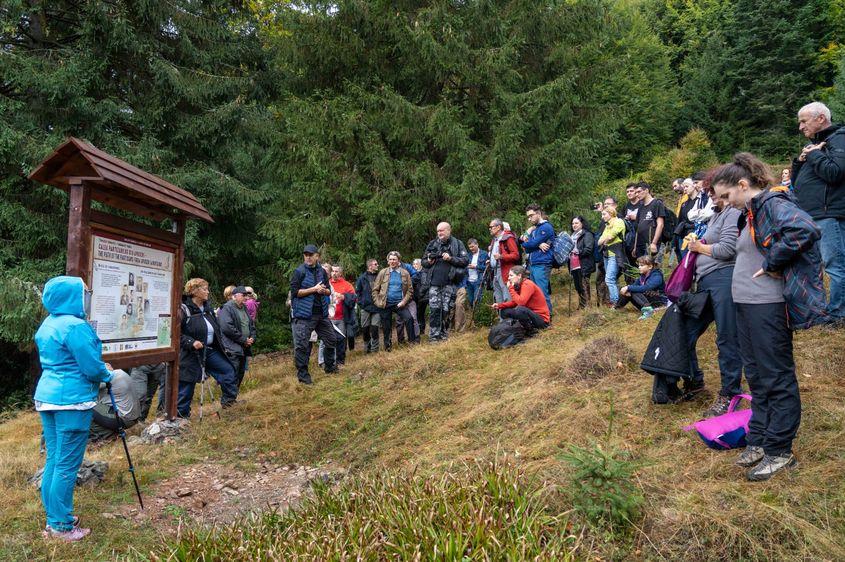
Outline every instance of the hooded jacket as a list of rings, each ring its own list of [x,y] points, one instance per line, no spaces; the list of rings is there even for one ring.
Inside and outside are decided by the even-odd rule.
[[[552,247],[546,251],[540,250],[540,245],[544,242],[554,247],[555,231],[551,224],[547,221],[544,221],[537,225],[522,243],[523,250],[529,254],[528,264],[535,266],[548,265],[552,265],[553,255]]]
[[[753,240],[764,257],[763,269],[768,272],[777,272],[784,276],[784,293],[790,325],[793,330],[808,328],[828,321],[825,293],[822,282],[821,258],[817,243],[821,236],[819,228],[806,212],[798,207],[787,187],[778,186],[765,191],[751,200],[748,216]]]
[[[509,230],[504,230],[499,243],[499,250],[500,258],[497,262],[503,282],[507,283],[509,272],[512,266],[519,264],[520,258],[519,247],[515,235]],[[495,238],[493,238],[488,248],[488,266],[489,264],[489,259],[493,252]]]
[[[798,205],[815,220],[830,218],[845,219],[845,128],[841,125],[832,125],[813,136],[812,144],[825,142],[825,146],[808,154],[804,162],[800,162],[797,158],[793,160],[791,177]]]
[[[101,358],[101,342],[91,325],[85,320],[84,301],[84,285],[80,277],[60,276],[49,280],[45,285],[42,302],[49,315],[41,324],[34,338],[38,348],[42,371],[33,400],[43,403],[62,406],[96,401],[100,382],[110,382],[112,375]]]

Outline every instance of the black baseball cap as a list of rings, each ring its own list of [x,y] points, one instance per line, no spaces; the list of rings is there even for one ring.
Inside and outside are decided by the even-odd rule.
[[[303,250],[303,254],[314,254],[318,253],[318,249],[315,245],[311,244],[309,244],[305,246]]]
[[[240,293],[242,294],[246,294],[247,292],[246,287],[244,286],[236,286],[232,291],[232,295]]]

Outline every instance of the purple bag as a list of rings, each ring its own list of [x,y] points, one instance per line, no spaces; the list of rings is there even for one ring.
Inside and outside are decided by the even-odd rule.
[[[718,450],[746,447],[746,436],[749,430],[748,426],[752,413],[751,409],[735,411],[736,406],[742,398],[751,401],[752,397],[744,393],[733,397],[729,405],[727,413],[712,418],[700,420],[691,425],[684,427],[684,431],[696,430],[703,442],[710,448]]]
[[[665,286],[665,294],[670,301],[675,302],[680,298],[681,294],[690,290],[694,279],[695,269],[698,254],[694,252],[688,251],[682,260],[671,274]]]

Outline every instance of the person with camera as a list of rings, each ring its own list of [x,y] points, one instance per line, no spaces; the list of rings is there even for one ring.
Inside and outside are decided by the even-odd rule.
[[[245,304],[247,289],[243,286],[237,286],[232,289],[231,299],[224,303],[218,313],[218,320],[221,330],[221,338],[226,355],[234,367],[236,384],[240,388],[245,374],[247,358],[252,355],[252,347],[256,337],[256,330],[254,322],[250,316]]]
[[[328,318],[329,308],[330,283],[327,273],[318,261],[318,251],[315,245],[309,244],[303,248],[303,263],[292,274],[290,284],[295,346],[294,360],[299,382],[310,385],[313,381],[308,370],[308,364],[312,347],[310,341],[312,330],[316,332],[325,345],[324,370],[327,374],[337,372],[335,348],[339,339],[333,326]]]
[[[450,308],[454,300],[457,286],[466,274],[466,267],[469,262],[469,256],[466,248],[463,243],[451,235],[451,225],[446,222],[442,222],[437,225],[437,237],[429,242],[423,255],[422,263],[424,268],[431,270],[431,285],[429,289],[429,305],[430,309],[429,328],[429,338],[431,342],[445,341],[448,337],[448,325]]]

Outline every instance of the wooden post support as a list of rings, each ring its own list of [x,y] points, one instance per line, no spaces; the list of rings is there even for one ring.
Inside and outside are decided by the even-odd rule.
[[[179,362],[181,327],[181,299],[183,285],[185,218],[179,217],[173,220],[173,232],[179,236],[182,241],[177,250],[175,260],[171,303],[172,301],[172,315],[174,344],[177,354],[168,371],[165,389],[166,399],[166,412],[169,420],[173,420],[177,415],[178,388],[179,374]]]
[[[69,191],[70,197],[68,226],[66,275],[81,277],[90,287],[90,250],[91,238],[90,233],[91,189],[87,183],[75,178],[70,181]]]

